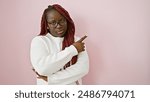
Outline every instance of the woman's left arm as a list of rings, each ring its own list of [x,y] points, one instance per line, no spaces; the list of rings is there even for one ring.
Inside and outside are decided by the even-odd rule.
[[[77,62],[73,65],[72,65],[69,67],[68,67],[64,70],[59,71],[52,75],[48,76],[48,83],[53,84],[69,84],[74,82],[78,80],[87,74],[89,70],[89,60],[88,55],[86,50],[78,54],[78,58]]]

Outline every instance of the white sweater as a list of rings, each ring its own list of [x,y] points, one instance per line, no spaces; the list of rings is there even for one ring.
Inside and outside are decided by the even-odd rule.
[[[48,77],[48,82],[47,82],[42,79],[38,79],[37,77],[37,84],[41,84],[62,85],[72,84],[76,84],[75,82],[80,79],[79,83],[82,84],[81,79],[84,76],[88,73],[89,69],[89,59],[86,51],[84,51],[80,53],[77,52],[76,48],[72,45],[68,47],[66,47],[63,51],[62,48],[62,43],[64,38],[56,37],[54,37],[49,33],[44,36],[37,36],[34,38],[33,39],[31,43],[30,56],[32,65],[37,72],[41,75],[44,75]],[[73,56],[78,55],[78,58],[76,63],[65,69],[63,69],[64,65],[71,60]],[[79,38],[75,37],[76,42]]]

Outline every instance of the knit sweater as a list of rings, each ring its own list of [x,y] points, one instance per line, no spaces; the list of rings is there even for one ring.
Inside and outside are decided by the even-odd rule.
[[[38,36],[34,37],[31,43],[30,53],[30,57],[32,65],[37,72],[41,75],[47,76],[48,78],[48,82],[47,82],[42,79],[38,79],[37,77],[37,84],[41,84],[46,85],[44,84],[55,85],[63,85],[76,84],[77,79],[81,85],[82,83],[82,82],[81,78],[87,74],[89,70],[89,59],[87,53],[87,51],[85,51],[78,53],[77,49],[72,45],[68,47],[66,47],[63,51],[62,48],[62,43],[64,38],[62,37],[54,37],[49,33],[44,36]],[[78,57],[77,62],[73,65],[64,69],[64,65],[71,60],[73,56],[78,55]],[[76,37],[75,36],[75,41],[76,41],[80,38]]]

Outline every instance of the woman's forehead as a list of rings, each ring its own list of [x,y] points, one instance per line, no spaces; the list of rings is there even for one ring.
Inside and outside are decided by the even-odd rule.
[[[52,11],[48,11],[47,14],[47,20],[51,19],[58,20],[64,18],[59,12],[55,10],[50,10]]]

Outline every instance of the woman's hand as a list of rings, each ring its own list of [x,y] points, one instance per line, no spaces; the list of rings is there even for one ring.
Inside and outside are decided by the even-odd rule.
[[[39,76],[36,78],[41,79],[42,79],[47,82],[48,81],[47,76],[40,75],[39,73],[34,70],[36,69],[31,69]]]
[[[77,50],[78,52],[79,53],[83,51],[85,51],[85,49],[84,42],[82,42],[87,36],[85,34],[85,36],[81,38],[81,39],[74,43],[73,42],[73,47],[74,45]]]

